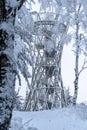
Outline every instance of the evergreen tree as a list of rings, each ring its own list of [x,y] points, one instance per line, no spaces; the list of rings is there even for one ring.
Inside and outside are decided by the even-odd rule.
[[[15,19],[17,12],[17,10],[21,10],[20,9],[25,1],[26,0],[0,0],[0,130],[8,130],[12,114],[13,107],[14,91],[15,82],[16,74],[15,64],[14,57],[14,29]]]

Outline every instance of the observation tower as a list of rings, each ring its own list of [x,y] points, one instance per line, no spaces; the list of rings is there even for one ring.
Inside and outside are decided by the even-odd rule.
[[[32,74],[31,89],[29,93],[28,98],[26,105],[25,110],[34,111],[50,109],[55,108],[63,107],[65,104],[65,99],[64,95],[63,84],[61,74],[61,60],[63,48],[62,39],[67,32],[67,27],[68,27],[67,23],[59,22],[60,20],[59,15],[51,12],[43,12],[39,13],[35,12],[32,12],[32,14],[34,18],[34,24],[33,41],[34,47],[35,61],[34,65],[32,69]]]

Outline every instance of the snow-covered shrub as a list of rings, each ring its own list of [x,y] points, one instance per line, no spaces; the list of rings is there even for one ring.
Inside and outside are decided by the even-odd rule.
[[[77,105],[76,108],[76,114],[83,120],[87,120],[87,105],[83,103],[81,103]]]
[[[23,126],[22,125],[22,119],[20,118],[14,118],[11,122],[11,126],[9,130],[24,130]]]
[[[69,91],[69,88],[64,90],[65,100],[66,106],[67,106],[71,105],[72,101],[72,98]]]
[[[16,92],[15,91],[14,104],[14,108],[15,110],[19,110],[19,111],[23,110],[23,97],[21,96]]]

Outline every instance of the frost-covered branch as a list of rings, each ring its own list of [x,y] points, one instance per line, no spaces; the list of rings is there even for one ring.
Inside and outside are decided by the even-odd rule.
[[[85,61],[84,59],[84,62],[81,68],[81,70],[80,70],[78,75],[80,75],[83,70],[86,69],[87,69],[87,65],[85,64],[87,64],[87,60]]]

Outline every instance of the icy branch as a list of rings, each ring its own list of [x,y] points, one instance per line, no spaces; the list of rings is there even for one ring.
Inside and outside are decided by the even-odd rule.
[[[87,64],[87,60],[85,61],[84,59],[84,62],[81,68],[81,70],[80,70],[78,75],[80,75],[83,70],[86,69],[87,69],[87,65],[85,64]],[[86,65],[86,66],[85,67],[85,65]]]

